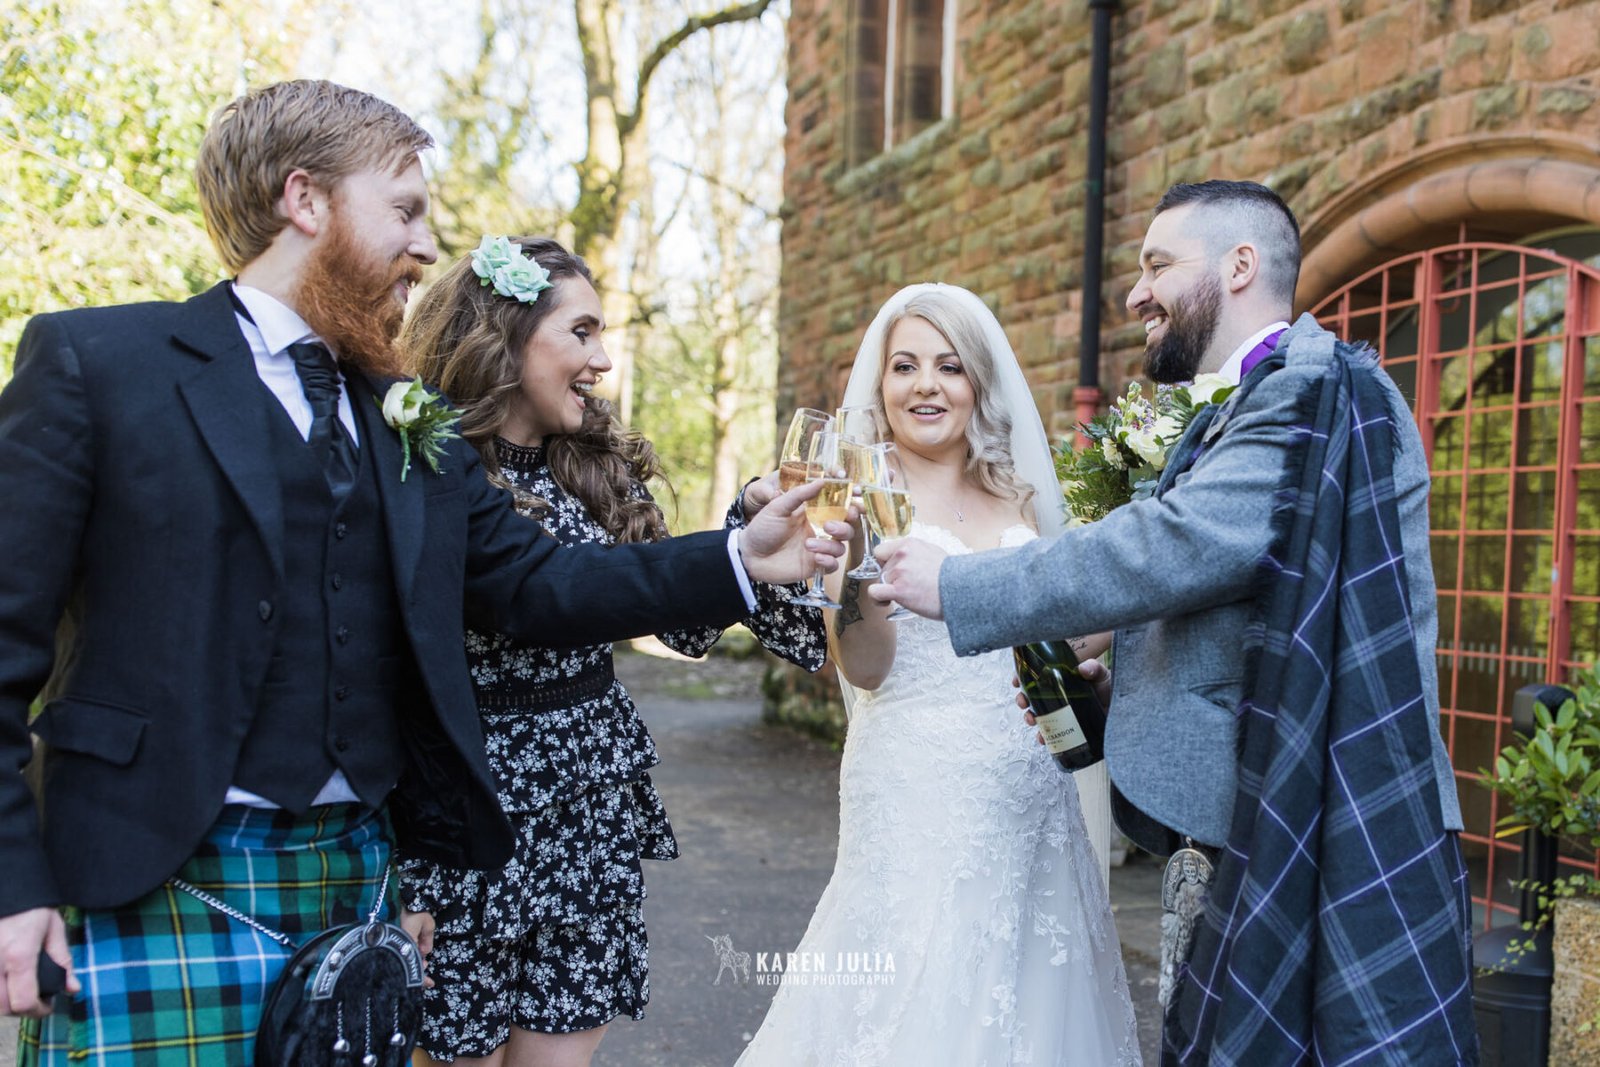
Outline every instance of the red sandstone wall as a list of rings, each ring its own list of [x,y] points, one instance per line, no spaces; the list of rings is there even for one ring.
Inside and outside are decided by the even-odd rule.
[[[1152,0],[1125,3],[1114,20],[1103,330],[1105,386],[1114,390],[1136,369],[1143,335],[1122,309],[1149,210],[1170,182],[1216,177],[1264,180],[1285,194],[1307,228],[1308,252],[1358,209],[1441,168],[1477,158],[1590,158],[1600,143],[1600,1],[1564,0],[1320,0]],[[1068,431],[1077,365],[1090,16],[1085,1],[973,0],[959,5],[955,114],[920,138],[850,171],[843,163],[845,1],[794,0],[791,21],[779,411],[834,403],[861,332],[880,302],[903,283],[939,279],[972,287],[994,305],[1023,361],[1051,431]],[[1339,262],[1377,262],[1384,248],[1337,249]]]

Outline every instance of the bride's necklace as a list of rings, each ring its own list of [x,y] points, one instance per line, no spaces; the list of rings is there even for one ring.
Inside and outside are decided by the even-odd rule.
[[[963,510],[956,501],[952,500],[951,505],[952,510],[958,523],[964,523],[965,521]]]

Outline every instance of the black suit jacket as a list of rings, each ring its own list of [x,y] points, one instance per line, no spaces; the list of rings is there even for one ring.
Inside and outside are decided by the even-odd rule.
[[[169,877],[191,853],[221,809],[273,647],[284,586],[280,482],[267,448],[263,386],[223,284],[189,301],[73,311],[33,318],[19,345],[14,376],[0,400],[0,916],[43,905],[110,906],[135,898]],[[733,622],[746,614],[721,533],[696,534],[653,545],[562,547],[512,510],[508,495],[487,483],[472,447],[453,440],[436,474],[417,461],[402,484],[399,436],[382,423],[377,402],[386,384],[351,375],[349,386],[363,447],[374,451],[403,627],[415,662],[397,702],[412,766],[393,801],[400,847],[455,865],[495,866],[507,857],[511,840],[488,769],[463,646],[463,622],[556,646],[592,644],[672,628]],[[22,774],[31,752],[28,706],[43,690],[48,703],[31,728],[41,739],[37,807]]]

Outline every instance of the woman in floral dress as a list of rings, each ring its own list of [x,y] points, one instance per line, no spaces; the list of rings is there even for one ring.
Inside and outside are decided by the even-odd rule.
[[[471,627],[465,636],[490,762],[519,841],[513,859],[500,871],[458,870],[412,860],[404,869],[405,906],[434,920],[422,1049],[434,1061],[549,1067],[588,1064],[608,1021],[622,1012],[639,1019],[648,996],[641,859],[673,860],[678,846],[648,771],[657,761],[656,749],[626,692],[613,676],[611,645],[564,649],[534,647]],[[663,517],[644,485],[660,468],[649,441],[616,425],[609,404],[590,393],[609,363],[601,343],[604,318],[587,265],[551,239],[485,239],[478,251],[450,268],[423,296],[401,342],[421,377],[449,395],[462,412],[460,431],[477,447],[492,478],[511,489],[518,508],[564,544],[653,540],[667,535]],[[824,662],[825,638],[820,612],[788,605],[789,590],[754,585],[758,607],[746,623],[767,648],[812,671]],[[772,479],[751,483],[728,511],[728,527],[740,526],[776,494]],[[704,655],[722,632],[709,628],[660,635],[665,644],[690,656]]]

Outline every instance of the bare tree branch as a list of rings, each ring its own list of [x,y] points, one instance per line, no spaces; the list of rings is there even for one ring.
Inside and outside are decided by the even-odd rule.
[[[686,40],[697,32],[725,24],[758,19],[770,6],[772,0],[751,0],[751,2],[729,7],[708,15],[689,17],[672,33],[658,42],[645,57],[639,68],[633,110],[625,114],[619,113],[618,122],[624,134],[630,132],[640,119],[644,111],[644,102],[648,85],[660,63]]]
[[[700,168],[669,159],[662,162],[691,176],[710,186],[720,189],[732,195],[747,207],[756,212],[769,221],[778,218],[778,212],[765,205],[746,192],[722,179],[719,175],[707,172]]]

